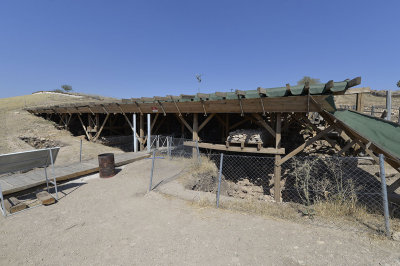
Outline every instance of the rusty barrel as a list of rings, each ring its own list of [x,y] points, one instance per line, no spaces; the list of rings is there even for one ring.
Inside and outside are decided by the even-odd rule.
[[[99,167],[99,173],[101,178],[106,178],[114,176],[115,174],[114,154],[112,153],[106,153],[98,155]]]

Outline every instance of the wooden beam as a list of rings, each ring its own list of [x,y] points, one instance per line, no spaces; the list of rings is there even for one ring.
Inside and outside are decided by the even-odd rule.
[[[363,95],[362,93],[358,93],[357,95],[356,93],[356,111],[359,112],[363,112],[364,110],[364,106]]]
[[[311,123],[311,121],[306,117],[300,117],[297,113],[296,115],[295,113],[294,118],[301,123],[304,123],[310,126],[317,133],[321,132],[321,131],[318,127]],[[336,141],[330,138],[326,135],[324,135],[323,138],[328,142],[330,146],[338,151],[342,150],[341,149],[341,148],[337,143]]]
[[[78,114],[78,117],[83,128],[85,133],[88,138],[89,142],[91,139],[91,138],[87,131],[87,130],[81,118],[80,114]]]
[[[139,139],[138,137],[140,144],[140,151],[143,151],[144,149],[144,143],[145,145],[144,136],[144,129],[145,131],[144,124],[144,114],[141,113],[139,116]]]
[[[101,127],[100,128],[100,129],[97,133],[93,139],[95,141],[97,140],[101,133],[108,119],[110,114],[108,113],[105,118],[103,122]]]
[[[348,82],[346,88],[348,88],[356,86],[360,84],[361,84],[361,77],[357,77],[349,81]]]
[[[281,157],[281,156],[277,154],[275,155],[274,176],[274,198],[276,202],[281,202],[281,188],[280,184],[281,178],[281,164],[279,164]],[[277,112],[276,117],[276,130],[275,137],[276,143],[275,145],[277,150],[280,149],[281,145],[281,114]]]
[[[226,145],[220,144],[207,143],[199,142],[198,144],[200,148],[210,149],[214,150],[218,150],[236,152],[254,153],[267,154],[285,154],[285,149],[283,148],[275,149],[277,148],[263,148],[259,149],[256,147],[248,147],[232,146],[226,147]],[[196,147],[196,142],[192,141],[185,141],[183,145],[191,147]]]
[[[175,114],[179,121],[181,121],[181,123],[185,125],[188,130],[192,133],[193,133],[193,130],[191,126],[187,123],[183,117],[176,114]]]
[[[157,113],[151,124],[151,131],[152,131],[155,124],[159,115],[159,113]]]
[[[370,87],[361,87],[359,88],[353,88],[346,90],[345,95],[357,94],[364,93],[370,93],[371,91]]]
[[[256,119],[258,123],[266,129],[274,138],[276,137],[276,133],[261,116],[262,115],[256,114],[258,113],[253,113],[252,116]],[[279,113],[279,118],[281,118],[281,116]]]
[[[334,127],[333,126],[329,126],[329,127],[323,130],[319,133],[313,137],[309,139],[304,143],[288,154],[277,163],[280,165],[281,165],[288,160],[302,151],[306,147],[313,143],[324,135],[328,133],[334,129]]]
[[[325,85],[324,90],[326,91],[330,91],[330,89],[334,87],[334,82],[335,81],[332,80],[328,81]]]
[[[348,142],[337,154],[339,156],[343,154],[355,144],[358,142],[354,140],[352,140]]]
[[[210,115],[205,119],[207,120],[204,120],[202,124],[199,126],[198,131],[199,133],[206,125],[216,114],[214,113]]]

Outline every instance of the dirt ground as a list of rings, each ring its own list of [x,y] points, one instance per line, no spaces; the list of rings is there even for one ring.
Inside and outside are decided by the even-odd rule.
[[[0,153],[10,153],[30,150],[35,149],[20,138],[32,138],[53,144],[55,143],[61,147],[59,155],[55,164],[64,165],[79,162],[80,142],[80,138],[72,136],[70,132],[66,130],[60,130],[56,128],[54,123],[31,114],[23,110],[24,106],[29,105],[29,106],[67,102],[82,101],[82,98],[73,98],[65,96],[39,94],[41,95],[31,95],[15,97],[4,99],[0,99]],[[85,160],[94,158],[101,153],[107,152],[122,153],[120,149],[113,148],[83,140],[82,159]]]
[[[80,179],[70,182],[63,192],[67,194],[58,203],[50,206],[41,206],[7,218],[0,218],[0,265],[14,265],[18,264],[37,265],[128,265],[308,265],[400,265],[400,247],[398,242],[371,239],[366,236],[354,233],[313,226],[306,226],[282,220],[201,206],[170,196],[166,196],[157,192],[146,193],[149,183],[149,176],[151,160],[142,160],[126,166],[117,176],[107,179]],[[181,173],[185,165],[180,161],[156,160],[154,186],[161,180],[173,177]]]

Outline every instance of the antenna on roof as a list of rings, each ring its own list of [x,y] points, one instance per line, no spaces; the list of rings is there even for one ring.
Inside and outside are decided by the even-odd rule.
[[[200,93],[200,84],[202,80],[202,78],[201,80],[202,74],[196,74],[195,76],[199,84],[198,92]]]

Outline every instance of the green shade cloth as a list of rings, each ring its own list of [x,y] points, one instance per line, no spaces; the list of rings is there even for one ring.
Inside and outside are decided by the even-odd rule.
[[[400,125],[395,123],[366,115],[351,111],[337,111],[333,113],[337,119],[341,121],[349,127],[378,147],[383,150],[400,159]]]

